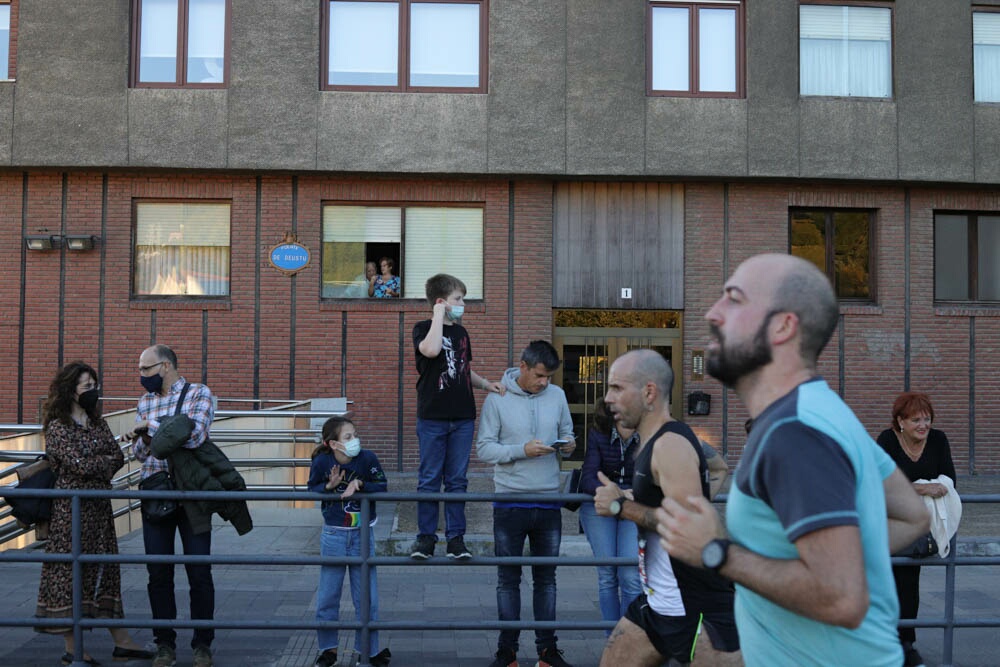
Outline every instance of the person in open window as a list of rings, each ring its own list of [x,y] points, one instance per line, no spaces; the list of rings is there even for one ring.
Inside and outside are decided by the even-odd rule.
[[[368,296],[368,290],[371,282],[378,273],[378,269],[374,261],[367,261],[364,273],[358,275],[345,289],[344,296],[348,298],[363,298]]]
[[[395,266],[395,262],[392,258],[386,257],[382,257],[379,261],[380,273],[371,278],[369,282],[368,293],[369,297],[382,298],[395,298],[400,296],[400,280],[398,276],[394,275]]]
[[[101,412],[97,372],[83,361],[74,361],[63,367],[52,381],[45,407],[44,430],[46,452],[57,479],[55,489],[111,490],[114,474],[124,465],[124,456]],[[123,619],[120,567],[118,563],[83,563],[81,567],[83,593],[82,600],[83,617]],[[81,551],[86,554],[118,554],[118,546],[111,501],[107,498],[89,498],[80,501]],[[38,618],[70,618],[72,611],[73,573],[70,562],[44,562],[42,566],[36,614]],[[71,498],[53,499],[47,553],[69,553],[72,547]],[[124,627],[109,628],[114,641],[113,658],[117,660],[151,659],[153,655],[135,642]],[[60,662],[65,666],[73,662],[75,646],[73,633],[68,626],[39,626],[36,631],[62,635],[66,648]],[[95,665],[100,663],[84,653],[84,662]]]

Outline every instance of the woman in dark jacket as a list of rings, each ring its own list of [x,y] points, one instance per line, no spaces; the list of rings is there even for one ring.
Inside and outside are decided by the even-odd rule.
[[[589,431],[585,458],[581,472],[579,492],[593,495],[600,484],[597,475],[599,470],[624,490],[631,490],[634,467],[634,455],[638,445],[638,434],[634,431],[614,426],[603,402],[600,398],[595,405],[594,427]],[[633,522],[597,515],[592,502],[581,505],[580,512],[582,525],[595,557],[619,557],[638,558],[638,544],[637,525]],[[598,566],[599,604],[603,620],[616,621],[622,617],[630,603],[642,592],[637,565],[617,566]]]
[[[956,474],[947,437],[942,431],[932,428],[934,413],[929,397],[924,393],[906,392],[897,397],[892,408],[892,427],[882,432],[876,440],[911,482],[916,492],[921,496],[941,497],[949,493],[948,487],[939,483],[913,483],[917,480],[933,480],[942,475],[946,476],[956,483]],[[916,619],[918,611],[919,598],[920,566],[901,565],[892,567],[900,606],[900,619]],[[923,664],[923,659],[913,645],[915,641],[915,628],[899,628],[899,635],[904,651],[904,667],[914,667]]]

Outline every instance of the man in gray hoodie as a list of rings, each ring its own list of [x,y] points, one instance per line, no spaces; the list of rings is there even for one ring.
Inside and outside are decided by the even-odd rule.
[[[570,455],[575,448],[572,422],[564,391],[559,387],[550,385],[550,380],[561,364],[555,347],[545,341],[532,341],[522,353],[518,367],[507,369],[501,381],[507,392],[488,395],[482,410],[476,447],[479,459],[494,464],[495,492],[517,494],[560,493],[560,455]],[[495,556],[522,556],[525,539],[529,540],[532,555],[555,557],[559,554],[561,535],[561,502],[494,502]],[[555,620],[556,598],[555,565],[534,565],[532,569],[534,619]],[[520,598],[521,566],[498,566],[497,604],[500,620],[520,620]],[[535,630],[538,657],[537,667],[569,667],[558,650],[555,630]],[[501,630],[496,658],[490,667],[517,666],[518,630]]]

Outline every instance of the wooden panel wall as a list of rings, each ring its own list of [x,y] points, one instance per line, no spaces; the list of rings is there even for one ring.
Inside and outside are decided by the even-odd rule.
[[[573,182],[556,184],[554,191],[553,258],[553,306],[564,308],[637,309],[684,309],[683,269],[684,265],[684,185],[668,183],[639,183]],[[621,288],[632,288],[632,299],[621,298]]]

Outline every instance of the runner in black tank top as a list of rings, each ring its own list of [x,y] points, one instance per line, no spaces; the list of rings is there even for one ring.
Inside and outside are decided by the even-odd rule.
[[[665,434],[672,433],[682,436],[691,444],[698,456],[700,482],[703,495],[710,500],[707,463],[699,440],[687,423],[676,421],[669,421],[662,426],[636,456],[633,490],[635,501],[649,507],[658,507],[664,498],[663,490],[652,481],[651,464],[655,442]],[[709,611],[732,610],[734,591],[732,583],[710,571],[690,566],[670,557],[670,562],[686,610]],[[648,549],[660,549],[657,534],[648,535]],[[646,532],[639,526],[641,544],[647,540]],[[655,587],[658,582],[654,581],[648,584]],[[646,555],[644,548],[639,557]]]

